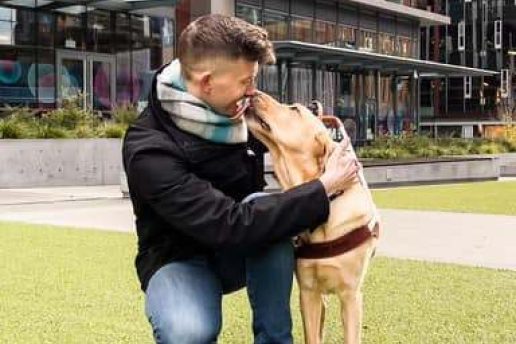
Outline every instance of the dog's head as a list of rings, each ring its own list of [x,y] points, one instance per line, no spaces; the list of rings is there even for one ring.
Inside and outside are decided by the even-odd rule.
[[[333,146],[333,142],[323,124],[311,111],[301,104],[284,105],[278,102],[270,96],[259,91],[252,101],[252,105],[246,114],[247,123],[251,131],[260,141],[266,145],[270,152],[273,160],[275,173],[282,187],[288,189],[307,181],[317,178],[321,174],[328,156]]]

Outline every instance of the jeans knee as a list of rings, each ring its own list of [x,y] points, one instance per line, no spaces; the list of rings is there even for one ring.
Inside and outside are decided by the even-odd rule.
[[[216,321],[211,322],[207,321],[203,322],[204,321],[183,315],[176,318],[172,317],[162,318],[156,321],[156,319],[148,318],[152,326],[154,338],[157,344],[204,344],[216,342],[220,329],[220,322]]]

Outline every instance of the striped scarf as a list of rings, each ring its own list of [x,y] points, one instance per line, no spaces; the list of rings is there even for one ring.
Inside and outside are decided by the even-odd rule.
[[[185,84],[181,76],[179,60],[176,59],[159,74],[157,78],[157,98],[161,103],[161,107],[167,112],[174,123],[181,129],[198,137],[217,143],[240,143],[247,142],[247,127],[243,116],[238,116],[234,119],[216,112],[209,105],[197,98],[187,92]]]

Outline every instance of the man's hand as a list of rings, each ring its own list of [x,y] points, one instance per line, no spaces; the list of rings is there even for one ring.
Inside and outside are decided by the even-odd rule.
[[[321,175],[320,179],[326,190],[327,195],[329,196],[342,191],[349,187],[352,181],[356,178],[356,174],[360,166],[358,162],[348,149],[350,144],[351,144],[349,138],[345,137],[331,153],[328,159],[324,173]]]

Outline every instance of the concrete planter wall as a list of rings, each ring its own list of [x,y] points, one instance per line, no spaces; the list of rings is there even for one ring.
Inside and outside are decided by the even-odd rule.
[[[506,154],[501,154],[499,155],[500,161],[500,170],[501,176],[507,176],[516,177],[516,153],[504,153]]]
[[[424,161],[391,163],[381,163],[369,164],[364,161],[364,173],[370,187],[379,187],[405,185],[428,184],[436,184],[449,182],[472,181],[497,180],[500,176],[500,159],[496,156],[473,157]],[[266,156],[265,162],[266,180],[268,184],[267,190],[274,191],[279,190],[279,186],[273,174],[272,165],[269,157]]]
[[[500,165],[498,157],[478,157],[453,160],[440,160],[393,164],[379,164],[371,166],[364,165],[364,171],[366,179],[371,187],[424,184],[467,181],[474,181],[497,180],[500,175]]]
[[[63,186],[110,185],[120,184],[120,173],[122,169],[121,148],[121,139],[38,139],[36,140],[0,140],[0,188]]]

